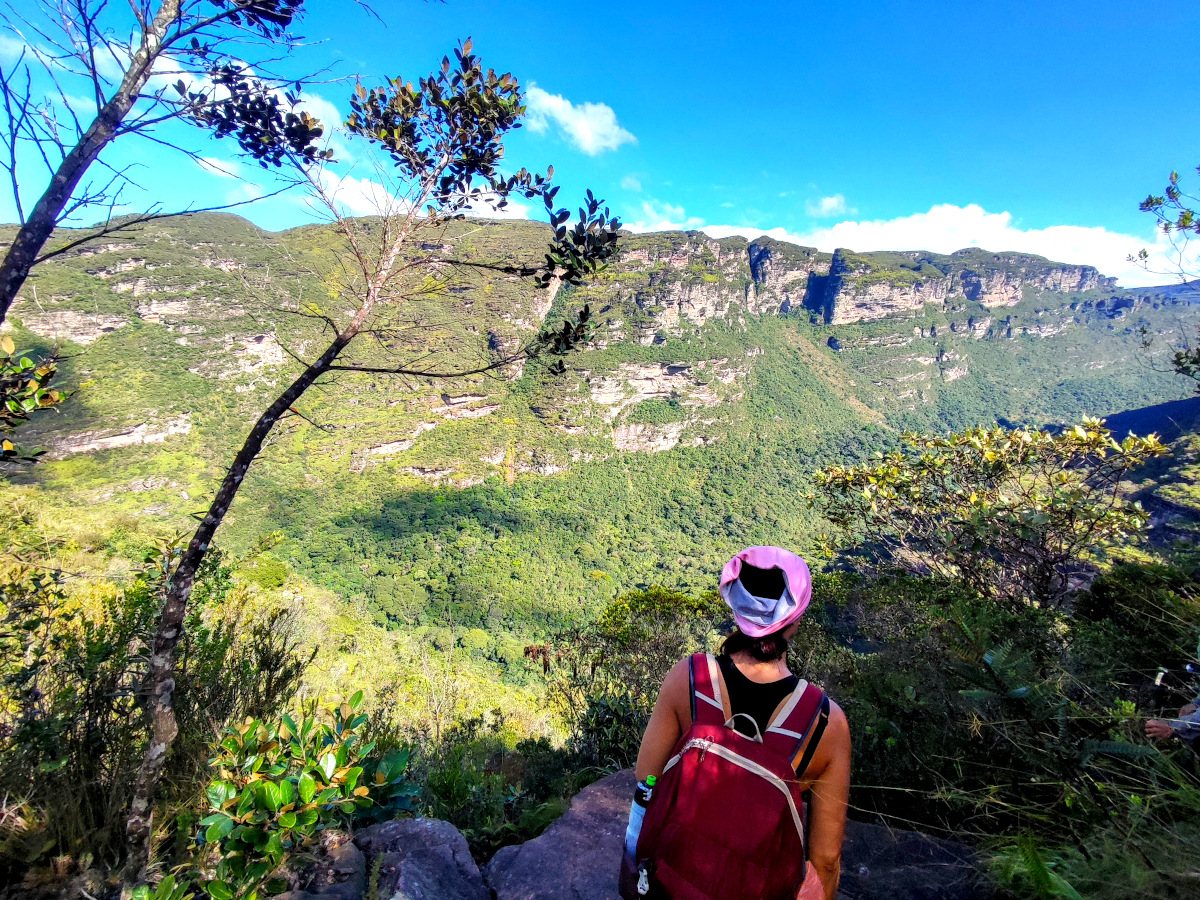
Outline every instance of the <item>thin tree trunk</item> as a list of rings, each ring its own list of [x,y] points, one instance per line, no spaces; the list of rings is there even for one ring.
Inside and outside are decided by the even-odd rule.
[[[139,97],[149,78],[163,39],[171,25],[178,20],[181,0],[164,0],[159,11],[147,28],[117,91],[107,102],[58,167],[45,191],[39,199],[0,262],[0,324],[4,320],[11,305],[84,175],[103,149],[116,135],[121,124]]]
[[[182,635],[187,606],[197,572],[250,467],[276,422],[329,367],[354,337],[360,326],[356,316],[355,324],[339,334],[318,360],[308,367],[261,415],[249,433],[167,585],[145,684],[147,709],[151,727],[151,737],[139,769],[126,830],[130,848],[130,857],[126,867],[126,884],[141,876],[141,870],[148,858],[152,824],[154,792],[170,748],[178,733],[172,700],[175,650]]]

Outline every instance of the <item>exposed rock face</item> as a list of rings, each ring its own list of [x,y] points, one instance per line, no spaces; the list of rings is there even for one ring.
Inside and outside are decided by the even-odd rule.
[[[676,446],[687,423],[677,422],[660,425],[640,424],[623,424],[616,427],[613,433],[613,441],[616,449],[625,451],[657,453],[669,450]]]
[[[660,234],[623,252],[614,268],[646,276],[618,282],[617,301],[630,301],[653,318],[653,326],[638,336],[643,343],[650,343],[658,329],[678,334],[684,324],[700,326],[713,319],[728,318],[732,306],[737,303],[754,313],[778,311],[779,300],[765,297],[763,302],[750,290],[751,280],[745,240],[736,238],[717,241],[699,232]]]
[[[482,402],[488,399],[486,395],[468,394],[453,396],[446,394],[441,394],[442,405],[431,408],[430,413],[452,420],[471,418],[478,418],[489,415],[499,409],[498,403],[489,405]]]
[[[353,842],[373,861],[381,857],[378,891],[378,897],[394,900],[489,900],[489,893],[478,868],[471,856],[465,838],[449,823],[431,818],[388,822],[359,831]]]
[[[991,307],[1017,305],[1029,290],[1047,293],[1070,293],[1094,290],[1115,290],[1116,280],[1102,276],[1093,267],[1057,264],[1036,256],[1009,253],[995,254],[976,249],[962,250],[948,256],[918,252],[857,254],[839,248],[834,254],[828,277],[809,289],[806,304],[822,315],[827,323],[836,324],[873,320],[900,313],[918,312],[926,303],[945,303],[958,296]]]
[[[188,434],[192,426],[187,416],[182,416],[161,424],[143,423],[121,430],[102,432],[95,431],[79,433],[57,443],[51,455],[52,458],[61,458],[74,453],[85,452],[93,452],[143,444],[164,443],[170,436]]]
[[[919,310],[927,303],[944,301],[950,294],[953,280],[950,276],[940,273],[929,275],[905,269],[900,272],[884,274],[879,272],[866,260],[838,249],[833,256],[830,274],[820,306],[826,322],[832,324],[874,320],[893,314]]]
[[[211,356],[199,365],[193,367],[188,371],[208,377],[224,379],[247,374],[253,374],[284,364],[284,352],[273,332],[235,341],[228,336],[223,354]]]
[[[90,345],[100,338],[127,324],[127,320],[120,316],[67,310],[43,312],[24,302],[13,306],[13,317],[20,320],[23,325],[35,334],[57,341],[68,340],[81,345]]]
[[[586,788],[572,800],[570,809],[538,838],[517,846],[502,848],[487,866],[487,879],[498,900],[616,900],[618,871],[625,827],[635,783],[631,769],[610,776]]]
[[[290,891],[280,896],[281,900],[363,900],[368,894],[368,867],[373,872],[378,864],[378,880],[372,896],[389,900],[490,900],[490,896],[463,836],[448,822],[421,818],[383,823],[356,832],[352,842],[341,833],[332,833],[332,839],[323,840],[324,856],[320,858],[305,889]]]
[[[979,302],[988,307],[1017,305],[1023,297],[1022,287],[1024,282],[1019,275],[1011,272],[998,271],[979,273],[966,269],[961,276],[962,291],[968,299]]]
[[[988,307],[1017,305],[1023,297],[1023,288],[1029,287],[1046,292],[1060,293],[1079,292],[1101,288],[1114,290],[1116,279],[1102,277],[1094,267],[1050,264],[1043,260],[1030,263],[1030,257],[1011,254],[999,254],[994,261],[1005,268],[979,271],[964,268],[959,275],[963,295]]]
[[[713,380],[727,386],[746,373],[744,369],[731,363],[726,357],[689,364],[633,363],[623,364],[614,374],[594,377],[589,382],[591,403],[607,408],[603,414],[611,422],[621,412],[631,406],[649,399],[668,399],[674,397],[684,406],[711,407],[721,403],[721,397],[712,385]]]
[[[498,900],[616,900],[618,869],[624,831],[635,781],[631,770],[622,771],[589,786],[573,800],[570,810],[539,837],[524,844],[500,850],[486,868],[487,881]],[[986,900],[994,894],[971,850],[966,846],[916,833],[849,821],[843,848],[840,900]]]
[[[759,238],[748,245],[747,252],[751,276],[759,292],[764,294],[773,293],[779,300],[778,312],[785,314],[805,302],[813,276],[828,276],[832,257],[813,248],[794,245],[767,238]]]
[[[324,834],[322,842],[325,855],[319,862],[307,889],[289,891],[279,896],[285,900],[357,900],[363,896],[367,888],[366,860],[363,853],[344,833],[331,832]]]

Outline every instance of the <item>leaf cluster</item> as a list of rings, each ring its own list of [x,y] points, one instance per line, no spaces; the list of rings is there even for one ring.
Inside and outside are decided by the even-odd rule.
[[[311,715],[298,722],[286,713],[276,724],[253,718],[227,729],[210,763],[217,775],[205,790],[210,814],[201,820],[198,841],[219,851],[216,877],[204,886],[214,900],[257,897],[262,882],[296,853],[313,845],[322,829],[394,817],[410,808],[416,790],[404,779],[409,759],[408,750],[393,750],[381,756],[373,756],[374,742],[360,743],[369,716],[359,711],[363,697],[361,690],[331,710],[331,721],[319,722]]]
[[[963,580],[985,596],[1057,607],[1067,597],[1073,580],[1093,569],[1096,557],[1141,535],[1149,521],[1145,511],[1122,496],[1121,479],[1133,468],[1168,451],[1154,435],[1116,440],[1100,419],[1086,419],[1080,424],[1058,432],[1028,428],[979,427],[945,437],[906,434],[907,448],[882,455],[877,461],[861,466],[830,465],[814,474],[817,491],[810,498],[845,537],[867,542],[867,553],[891,565]]]
[[[332,160],[332,150],[319,150],[319,141],[325,130],[320,122],[308,113],[294,110],[300,101],[298,90],[286,93],[281,101],[279,93],[259,79],[247,75],[247,67],[228,62],[210,69],[209,76],[218,91],[188,91],[182,79],[174,86],[186,104],[186,115],[195,122],[210,128],[217,139],[233,135],[243,152],[255,159],[264,168],[271,166],[279,167],[289,158],[302,165]]]
[[[548,185],[552,169],[544,177],[523,170],[508,179],[501,176],[497,167],[504,155],[503,136],[519,126],[525,111],[519,84],[512,74],[483,69],[479,59],[471,53],[472,42],[469,38],[454,50],[454,63],[444,56],[439,70],[413,84],[399,78],[389,79],[386,85],[369,89],[357,83],[346,125],[348,131],[382,145],[404,177],[427,188],[432,211],[454,215],[474,203],[487,203],[502,210],[510,193],[517,192],[532,200]],[[485,186],[474,184],[478,178]]]
[[[621,222],[588,189],[584,206],[580,207],[576,223],[569,231],[565,226],[571,215],[565,208],[554,212],[552,206],[557,187],[545,192],[544,201],[554,232],[552,246],[546,257],[546,265],[541,278],[544,286],[557,277],[572,285],[581,285],[585,279],[601,271],[615,252]]]
[[[235,26],[243,26],[259,30],[266,37],[277,37],[283,34],[296,18],[304,12],[304,0],[210,0],[213,4],[226,10],[228,21]]]
[[[58,371],[57,359],[52,355],[37,360],[27,352],[18,352],[11,337],[7,336],[0,337],[0,432],[9,431],[28,420],[36,412],[57,406],[68,395],[50,386]],[[8,438],[0,438],[0,459],[27,458]]]

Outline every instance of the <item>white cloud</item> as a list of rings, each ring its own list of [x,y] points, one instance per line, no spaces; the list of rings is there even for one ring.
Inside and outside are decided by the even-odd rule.
[[[966,247],[981,247],[995,251],[1015,251],[1037,254],[1058,262],[1093,265],[1106,275],[1115,276],[1126,286],[1162,283],[1162,275],[1152,275],[1127,260],[1144,247],[1157,255],[1163,250],[1154,239],[1110,231],[1102,227],[1059,225],[1038,229],[1023,229],[1015,225],[1010,212],[990,213],[974,203],[963,207],[943,203],[926,212],[889,220],[845,221],[803,236],[806,242],[823,249],[841,246],[863,251],[886,249],[922,249],[943,253]],[[1163,268],[1161,258],[1152,268]]]
[[[577,105],[559,95],[553,95],[531,83],[527,93],[528,123],[531,130],[537,133],[545,133],[552,122],[558,127],[560,133],[567,141],[587,155],[595,156],[607,150],[615,150],[625,143],[636,143],[636,137],[618,124],[615,112],[607,104],[587,102]]]
[[[761,235],[830,252],[840,247],[863,252],[882,250],[923,250],[945,254],[968,247],[979,247],[996,252],[1013,251],[1040,255],[1052,261],[1093,266],[1106,275],[1116,277],[1122,286],[1131,287],[1171,283],[1176,266],[1172,262],[1171,247],[1159,232],[1132,235],[1089,226],[1057,225],[1039,229],[1025,229],[1015,226],[1010,212],[990,213],[974,203],[963,207],[942,203],[923,213],[884,220],[857,221],[849,220],[801,233],[790,232],[782,228],[764,228],[715,224],[699,226],[705,233],[717,238],[738,235],[753,238]],[[1146,269],[1128,260],[1144,248],[1151,254]]]
[[[0,61],[7,63],[16,61],[21,55],[23,51],[33,50],[33,48],[23,40],[17,38],[4,35],[0,35]],[[31,53],[26,57],[32,57]]]
[[[623,227],[635,233],[647,232],[697,229],[704,225],[704,220],[697,217],[687,217],[684,207],[655,201],[646,201],[641,204],[640,217],[637,221],[624,222]]]
[[[632,175],[628,175],[623,178],[621,185],[622,189],[636,192],[640,192],[642,189],[642,185],[638,178]]]
[[[198,164],[207,172],[223,178],[242,178],[242,163],[230,160],[225,160],[214,157],[199,157]]]
[[[836,194],[832,196],[823,197],[816,201],[810,200],[806,202],[806,212],[809,217],[826,218],[839,216],[852,215],[858,211],[856,209],[847,207],[844,195]]]
[[[322,189],[342,210],[346,214],[354,216],[367,216],[386,215],[407,208],[405,202],[391,194],[383,184],[368,178],[358,178],[352,175],[338,176],[326,169],[322,169],[319,177]]]

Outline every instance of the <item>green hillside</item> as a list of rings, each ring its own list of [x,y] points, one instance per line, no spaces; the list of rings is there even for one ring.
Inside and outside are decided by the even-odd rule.
[[[1175,377],[1152,371],[1139,357],[1141,326],[1164,335],[1189,324],[1193,309],[1100,287],[1081,293],[1031,291],[1015,306],[995,310],[959,296],[873,321],[826,325],[808,314],[798,296],[830,257],[775,242],[750,245],[770,249],[774,276],[751,267],[747,241],[667,232],[624,237],[619,261],[593,285],[557,292],[549,320],[589,302],[599,313],[594,346],[573,358],[567,374],[552,377],[542,364],[454,383],[347,375],[305,398],[302,418],[291,419],[254,469],[220,538],[234,553],[244,553],[270,531],[285,537],[271,552],[291,571],[363,607],[380,625],[489,629],[499,658],[510,662],[517,643],[580,620],[625,588],[652,583],[703,589],[732,550],[757,541],[807,548],[821,527],[804,503],[808,472],[825,461],[856,458],[892,442],[900,430],[956,428],[997,419],[1041,423],[1105,414],[1181,397],[1187,390]],[[77,392],[58,414],[35,421],[19,438],[49,448],[49,459],[14,476],[6,491],[106,528],[161,534],[184,528],[210,492],[243,432],[315,336],[311,322],[281,309],[291,300],[328,291],[334,250],[329,232],[316,225],[271,235],[229,215],[198,215],[148,226],[138,234],[55,261],[40,270],[11,314],[19,343],[63,344],[65,383]],[[481,358],[539,328],[550,297],[518,292],[516,281],[485,277],[399,312],[425,326],[402,338],[457,363]],[[468,221],[456,224],[444,238],[462,258],[536,261],[545,230],[540,224]],[[877,278],[909,258],[902,254],[857,254]],[[936,263],[923,258],[904,269],[903,283]]]

